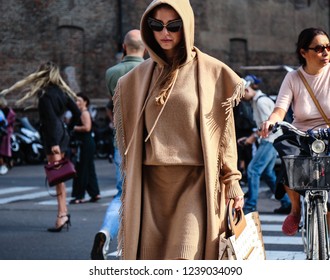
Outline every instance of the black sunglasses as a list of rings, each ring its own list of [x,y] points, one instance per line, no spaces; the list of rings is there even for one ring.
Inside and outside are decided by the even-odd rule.
[[[330,52],[330,45],[322,46],[324,45],[317,45],[316,47],[312,48],[308,48],[309,50],[313,50],[317,53],[323,53],[326,48],[327,52]]]
[[[152,30],[158,32],[162,31],[164,29],[162,28],[166,28],[169,32],[178,32],[182,27],[183,23],[181,19],[175,20],[169,22],[165,25],[160,21],[150,17],[148,19],[148,24],[151,29]]]

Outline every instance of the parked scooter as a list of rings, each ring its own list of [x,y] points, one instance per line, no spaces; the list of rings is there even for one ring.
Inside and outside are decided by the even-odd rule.
[[[19,165],[24,163],[33,164],[42,163],[45,159],[45,155],[44,148],[41,142],[41,138],[40,134],[37,129],[34,128],[27,117],[17,118],[16,128],[11,138],[12,157],[14,161],[14,165]]]

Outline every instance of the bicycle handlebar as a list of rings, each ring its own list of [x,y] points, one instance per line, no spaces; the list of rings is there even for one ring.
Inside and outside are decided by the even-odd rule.
[[[316,130],[310,129],[309,129],[306,131],[304,131],[300,130],[288,122],[283,121],[281,122],[276,122],[273,127],[269,128],[271,129],[273,133],[277,132],[279,128],[285,127],[296,134],[303,137],[310,137],[320,139],[329,139],[330,137],[330,128],[320,128]]]

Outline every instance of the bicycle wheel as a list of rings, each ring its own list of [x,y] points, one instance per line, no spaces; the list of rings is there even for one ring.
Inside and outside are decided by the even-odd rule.
[[[326,215],[324,212],[324,208],[322,198],[317,198],[316,202],[315,203],[316,216],[318,225],[317,224],[318,230],[318,245],[319,251],[318,249],[319,258],[320,260],[324,260],[328,259],[327,246],[327,240],[326,236],[327,232],[326,227]]]
[[[307,242],[307,250],[306,254],[307,256],[307,260],[316,260],[319,258],[318,227],[317,218],[316,205],[314,201],[311,201],[309,214],[307,214],[306,232]]]
[[[328,248],[327,239],[326,216],[323,209],[324,205],[321,197],[319,197],[312,200],[310,206],[311,207],[309,216],[307,214],[306,234],[307,240],[307,248],[306,252],[307,256],[307,260],[324,260],[328,259]]]
[[[305,200],[301,200],[302,210],[302,217],[303,217],[302,221],[301,230],[303,244],[304,250],[305,255],[306,253],[306,258],[307,260],[310,259],[310,256],[308,252],[310,251],[309,244],[310,244],[309,240],[308,227],[310,221],[309,220],[309,215],[307,215],[307,210],[306,212],[307,206],[307,204]]]

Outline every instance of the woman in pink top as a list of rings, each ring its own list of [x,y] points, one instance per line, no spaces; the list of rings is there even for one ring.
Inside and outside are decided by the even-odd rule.
[[[299,34],[296,50],[297,55],[301,66],[297,69],[303,74],[314,93],[326,115],[330,117],[330,75],[329,58],[330,46],[328,34],[323,30],[319,28],[309,28],[304,30]],[[262,124],[262,136],[267,137],[270,125],[283,120],[290,106],[292,107],[294,119],[292,124],[301,130],[306,130],[315,127],[319,127],[326,126],[325,122],[314,103],[308,92],[297,71],[292,71],[286,75],[281,86],[274,110],[267,121]],[[291,211],[283,223],[282,230],[286,235],[295,235],[298,230],[301,215],[300,198],[300,194],[287,187],[288,181],[285,169],[282,163],[282,169],[277,179],[278,183],[276,193],[276,199],[282,197],[286,190],[292,203]],[[273,144],[278,151],[280,156],[301,154],[301,149],[306,143],[299,136],[293,135],[286,135],[278,138]],[[284,136],[286,140],[282,141]]]

